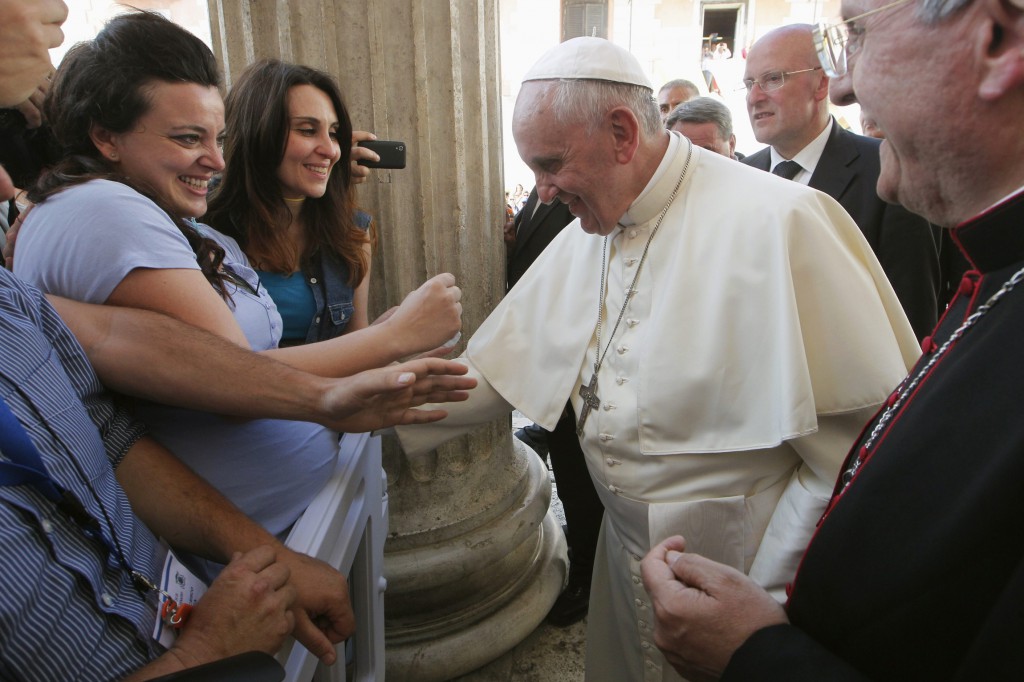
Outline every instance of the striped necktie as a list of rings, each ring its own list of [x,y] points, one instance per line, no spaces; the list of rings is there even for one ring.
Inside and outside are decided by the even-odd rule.
[[[772,171],[772,173],[791,181],[802,169],[802,166],[796,162],[791,160],[787,160],[779,163]]]

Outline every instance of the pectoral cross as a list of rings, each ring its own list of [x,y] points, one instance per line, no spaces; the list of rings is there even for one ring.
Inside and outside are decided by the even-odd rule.
[[[583,399],[583,404],[576,432],[578,437],[583,437],[584,425],[591,410],[599,408],[601,404],[597,394],[598,382],[596,371],[592,376],[588,385],[580,385],[579,394]]]

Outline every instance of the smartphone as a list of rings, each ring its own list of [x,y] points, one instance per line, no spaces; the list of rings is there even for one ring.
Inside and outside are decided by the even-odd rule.
[[[374,168],[402,169],[406,168],[406,146],[404,142],[383,140],[365,140],[359,142],[358,146],[370,149],[379,155],[381,161],[358,160],[359,165]]]

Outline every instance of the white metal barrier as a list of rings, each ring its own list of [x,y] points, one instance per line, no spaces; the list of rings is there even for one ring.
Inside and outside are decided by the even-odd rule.
[[[349,673],[355,682],[382,682],[384,678],[384,629],[383,596],[386,585],[383,575],[383,549],[387,534],[388,502],[381,460],[380,438],[364,434],[346,434],[341,441],[341,449],[336,470],[293,528],[286,543],[289,548],[323,560],[348,576],[350,596],[357,624],[356,633],[351,641],[351,660],[346,667],[345,645],[337,647],[338,661],[331,667],[320,666],[317,659],[301,645],[289,639],[276,658],[286,667],[286,682],[345,682]]]

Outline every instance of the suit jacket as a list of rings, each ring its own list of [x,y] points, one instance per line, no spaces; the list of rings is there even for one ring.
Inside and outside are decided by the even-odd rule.
[[[515,217],[517,233],[515,245],[509,251],[507,261],[507,289],[511,289],[545,248],[563,228],[575,219],[566,205],[560,201],[555,201],[550,204],[543,204],[533,212],[539,200],[536,188],[531,191],[526,203]]]
[[[880,171],[879,140],[848,132],[833,120],[831,133],[808,185],[835,198],[853,218],[866,238],[888,277],[919,339],[929,335],[936,324],[939,308],[938,292],[940,279],[938,251],[938,236],[935,229],[923,218],[909,212],[901,206],[884,202],[877,196],[876,185]],[[770,147],[744,158],[742,163],[770,172]]]

